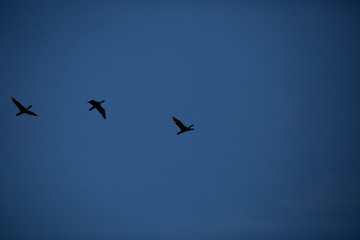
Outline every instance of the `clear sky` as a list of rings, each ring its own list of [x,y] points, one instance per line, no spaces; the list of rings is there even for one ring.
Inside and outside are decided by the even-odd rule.
[[[360,114],[360,47],[360,4],[353,1],[256,1],[123,1],[1,1],[0,8],[0,236],[1,240],[125,239],[153,240],[207,239],[211,240],[356,239],[360,239]],[[32,108],[39,116],[15,115],[18,111],[11,97]],[[172,120],[173,115],[187,125],[195,124],[195,131],[175,135],[179,130]],[[108,117],[105,121],[97,111],[89,111],[91,99],[102,101]]]

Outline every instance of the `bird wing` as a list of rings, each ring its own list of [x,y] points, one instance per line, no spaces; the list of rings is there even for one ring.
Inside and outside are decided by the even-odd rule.
[[[28,110],[26,113],[30,115],[37,116],[39,116],[37,114],[33,112]]]
[[[12,97],[12,100],[16,106],[17,106],[20,111],[24,110],[26,108],[24,107],[23,107],[21,103],[20,103]]]
[[[172,118],[175,123],[180,129],[181,130],[186,130],[187,129],[180,120],[179,120],[174,117],[172,117]]]
[[[100,114],[104,117],[102,118],[106,119],[105,109],[103,107],[99,106],[95,108],[100,112]]]

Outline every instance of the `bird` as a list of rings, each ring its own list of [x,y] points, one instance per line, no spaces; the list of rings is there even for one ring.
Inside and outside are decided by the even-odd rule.
[[[20,112],[15,115],[18,116],[24,113],[35,116],[39,116],[37,114],[29,110],[32,106],[33,105],[29,105],[28,108],[26,108],[19,102],[12,97],[12,100],[14,103],[18,108]]]
[[[89,103],[93,106],[88,110],[90,111],[94,109],[95,108],[97,109],[104,119],[106,119],[105,110],[101,105],[101,103],[105,102],[104,100],[100,102],[94,101],[96,100],[92,100],[87,102]]]
[[[187,127],[179,120],[174,117],[172,117],[172,118],[176,125],[180,128],[180,132],[177,133],[177,135],[178,135],[185,132],[193,130],[195,130],[195,129],[191,127],[195,126],[193,124],[188,127]]]

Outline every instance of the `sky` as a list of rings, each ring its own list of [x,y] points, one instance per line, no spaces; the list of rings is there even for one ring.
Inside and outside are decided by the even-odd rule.
[[[41,240],[76,239],[217,240],[248,239],[252,240],[293,239],[360,239],[360,111],[360,47],[360,3],[354,1],[171,1],[0,1],[0,107],[1,111],[0,144],[0,238],[5,240],[32,239]],[[12,96],[40,116],[15,115],[18,111],[11,98]],[[105,100],[106,120],[87,103],[90,99]],[[179,130],[172,120],[173,115],[187,125],[194,124],[195,131],[177,135]]]

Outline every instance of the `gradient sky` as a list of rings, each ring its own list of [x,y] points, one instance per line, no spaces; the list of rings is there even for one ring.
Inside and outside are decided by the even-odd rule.
[[[107,1],[0,1],[0,107],[1,111],[0,142],[0,234],[1,240],[126,239],[166,240],[199,239],[219,240],[236,239],[264,240],[275,239],[360,239],[360,129],[359,124],[360,96],[360,3],[336,1],[256,1]],[[104,120],[97,111],[88,112],[90,99],[103,100],[108,119]],[[15,115],[18,111],[11,97],[32,108],[39,116]],[[195,124],[195,131],[177,135],[178,129],[172,121],[174,115],[186,125]]]

